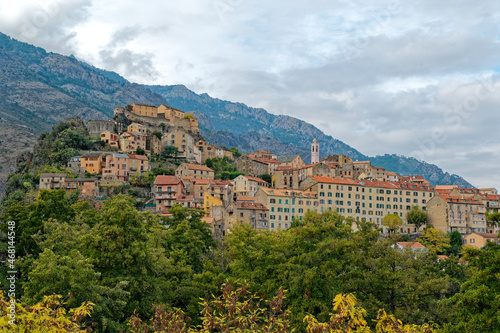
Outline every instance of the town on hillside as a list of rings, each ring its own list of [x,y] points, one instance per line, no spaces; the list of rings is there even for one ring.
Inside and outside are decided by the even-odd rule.
[[[139,193],[147,199],[141,208],[169,217],[169,210],[175,205],[204,210],[204,220],[211,225],[214,236],[219,237],[231,232],[236,223],[248,223],[253,229],[274,231],[289,229],[294,221],[301,221],[308,211],[321,212],[333,211],[357,221],[374,222],[385,233],[393,231],[410,235],[420,232],[424,226],[407,221],[407,213],[414,209],[427,212],[428,224],[444,232],[458,231],[467,245],[478,246],[488,241],[498,241],[499,225],[487,218],[490,213],[498,213],[500,196],[495,188],[477,189],[443,185],[432,186],[422,175],[403,176],[372,164],[368,161],[356,161],[345,155],[320,156],[320,145],[316,139],[311,144],[311,160],[308,165],[299,155],[278,156],[270,151],[260,150],[242,155],[236,148],[229,149],[206,142],[199,131],[199,124],[194,115],[164,105],[156,106],[133,103],[124,107],[115,107],[113,121],[89,120],[86,125],[89,135],[103,144],[103,150],[85,152],[70,159],[67,166],[68,173],[41,173],[39,189],[54,189],[79,190],[81,195],[101,200],[112,193],[113,187],[129,184],[162,165],[169,165],[172,171],[159,174],[150,182],[142,183]],[[382,221],[389,215],[397,215],[403,223],[393,229]]]

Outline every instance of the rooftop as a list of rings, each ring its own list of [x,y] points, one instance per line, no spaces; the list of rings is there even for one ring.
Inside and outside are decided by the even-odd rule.
[[[194,164],[187,163],[183,163],[178,167],[185,167],[190,170],[196,170],[209,171],[213,172],[213,170],[208,167],[204,165]]]
[[[158,175],[155,180],[154,183],[156,185],[176,185],[180,183],[181,181],[178,177],[169,175]]]
[[[261,190],[267,194],[268,195],[284,196],[295,197],[316,198],[318,194],[308,191],[293,190],[285,189],[276,189],[264,188],[262,187],[258,190]]]
[[[405,248],[426,248],[421,243],[417,242],[398,242],[397,244]]]
[[[41,175],[40,173],[40,178],[53,177],[67,177],[67,174],[65,173],[42,173]]]
[[[262,203],[244,202],[236,202],[235,204],[235,208],[240,209],[259,210],[268,210]]]

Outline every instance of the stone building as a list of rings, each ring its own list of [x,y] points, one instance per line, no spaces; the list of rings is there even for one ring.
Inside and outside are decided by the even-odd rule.
[[[113,120],[89,120],[86,125],[89,135],[95,139],[99,139],[101,137],[101,133],[105,131],[114,132],[115,124]]]

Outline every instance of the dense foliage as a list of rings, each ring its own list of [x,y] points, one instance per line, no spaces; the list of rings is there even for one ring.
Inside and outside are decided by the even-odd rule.
[[[231,180],[243,174],[237,170],[235,163],[230,159],[225,156],[223,157],[209,158],[203,163],[208,167],[214,170],[215,176],[216,178],[224,180]]]
[[[82,323],[99,332],[117,332],[152,327],[168,317],[177,320],[191,330],[229,315],[217,307],[221,312],[213,313],[215,304],[234,292],[255,296],[247,315],[270,316],[269,303],[257,301],[278,296],[280,306],[274,317],[286,326],[286,330],[323,332],[311,329],[312,325],[328,324],[332,319],[331,301],[341,294],[354,294],[366,320],[366,332],[383,322],[390,323],[394,315],[403,322],[401,329],[431,322],[449,332],[472,331],[486,324],[492,333],[497,326],[499,290],[498,281],[500,246],[491,246],[484,250],[465,250],[468,265],[464,265],[453,255],[447,260],[438,259],[437,253],[444,249],[441,242],[447,235],[424,234],[432,251],[417,253],[409,250],[399,250],[392,245],[400,239],[397,233],[382,239],[376,226],[367,222],[357,222],[333,212],[321,214],[308,212],[304,219],[288,230],[276,232],[263,232],[252,229],[246,224],[237,225],[219,246],[214,242],[209,225],[201,220],[202,212],[177,206],[171,210],[173,217],[163,220],[157,215],[137,211],[131,197],[119,195],[107,199],[102,206],[72,198],[63,191],[43,190],[37,196],[6,208],[0,220],[2,227],[2,250],[6,249],[7,220],[16,222],[18,266],[18,297],[28,306],[44,301],[45,297],[54,294],[61,295],[61,305],[68,310],[89,301],[94,305],[92,315]],[[219,291],[222,284],[237,286],[245,280],[245,294],[237,289]],[[7,288],[6,269],[2,268],[3,290]],[[199,331],[210,332],[217,330],[213,328]],[[269,322],[259,317],[259,323]]]

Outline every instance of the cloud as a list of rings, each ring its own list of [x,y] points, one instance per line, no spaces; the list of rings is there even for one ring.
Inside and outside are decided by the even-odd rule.
[[[87,19],[90,14],[88,10],[92,0],[49,0],[45,1],[21,0],[7,4],[7,1],[1,5],[0,18],[0,27],[1,31],[17,39],[46,49],[50,51],[61,53],[68,55],[75,50],[76,36],[73,28]]]

